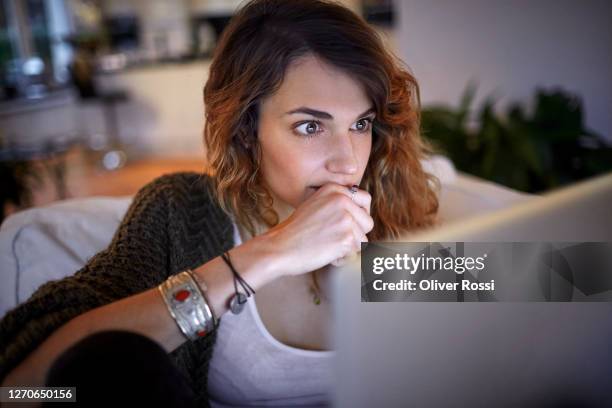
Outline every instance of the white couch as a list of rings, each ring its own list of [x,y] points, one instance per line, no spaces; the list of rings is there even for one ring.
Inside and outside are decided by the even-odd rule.
[[[0,316],[29,297],[44,282],[61,278],[77,271],[95,254],[107,246],[131,202],[132,196],[118,198],[100,197],[71,199],[20,212],[6,219],[0,227]],[[427,170],[437,175],[441,182],[440,201],[440,221],[446,224],[513,205],[533,197],[478,179],[457,173],[450,162],[442,157],[435,157],[424,163]]]

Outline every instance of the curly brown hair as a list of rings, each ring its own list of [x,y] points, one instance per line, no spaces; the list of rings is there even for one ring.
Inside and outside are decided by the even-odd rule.
[[[209,171],[212,175],[216,197],[223,209],[254,235],[254,221],[273,227],[280,221],[272,206],[273,200],[259,172],[261,150],[257,140],[258,111],[261,101],[279,89],[287,68],[292,61],[309,53],[345,72],[361,84],[372,101],[377,115],[373,123],[371,155],[360,186],[372,195],[371,215],[374,221],[374,228],[367,236],[370,241],[396,239],[406,232],[434,225],[439,203],[435,190],[439,185],[438,179],[422,170],[421,160],[431,153],[430,147],[420,136],[420,100],[418,84],[403,61],[386,48],[377,32],[360,17],[340,4],[322,0],[253,0],[244,5],[231,20],[222,35],[215,51],[204,93],[206,116],[204,135]]]

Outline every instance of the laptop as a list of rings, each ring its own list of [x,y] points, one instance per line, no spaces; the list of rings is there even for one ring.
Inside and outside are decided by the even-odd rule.
[[[588,407],[612,406],[612,302],[509,302],[502,299],[498,302],[361,302],[361,281],[360,258],[340,267],[334,278],[335,304],[334,347],[336,354],[333,405],[340,407]],[[531,242],[591,241],[612,242],[612,173],[549,194],[511,208],[400,239],[400,242]]]

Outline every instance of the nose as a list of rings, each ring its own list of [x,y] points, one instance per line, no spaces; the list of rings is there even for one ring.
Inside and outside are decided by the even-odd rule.
[[[352,175],[358,171],[358,164],[353,145],[353,142],[350,134],[344,133],[342,134],[337,134],[332,137],[328,151],[329,153],[326,162],[326,168],[330,173],[347,174]]]

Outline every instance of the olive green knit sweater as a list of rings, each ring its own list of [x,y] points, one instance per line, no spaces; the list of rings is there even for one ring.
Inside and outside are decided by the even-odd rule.
[[[230,219],[212,198],[209,176],[192,173],[177,173],[158,178],[139,191],[114,236],[108,248],[92,257],[84,267],[71,276],[44,284],[25,302],[7,313],[0,323],[0,381],[55,330],[74,317],[92,309],[144,291],[157,286],[169,276],[185,269],[199,266],[219,255],[233,246],[233,227]],[[189,380],[198,397],[200,406],[208,406],[206,388],[208,367],[216,337],[214,332],[194,342],[187,342],[170,354],[179,369]]]

